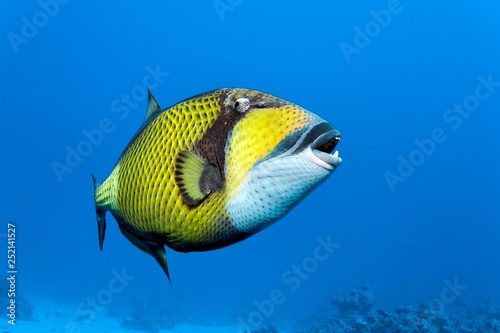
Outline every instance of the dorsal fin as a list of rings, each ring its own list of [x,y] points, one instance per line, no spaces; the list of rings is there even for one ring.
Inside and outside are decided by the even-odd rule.
[[[183,200],[187,205],[194,206],[200,203],[211,193],[221,188],[222,182],[217,169],[213,166],[207,164],[202,158],[192,151],[183,150],[178,153],[175,165],[175,180]]]
[[[161,111],[161,108],[154,97],[149,89],[150,88],[147,88],[148,92],[148,103],[146,115],[144,121],[145,122],[149,119],[155,114],[160,111]]]

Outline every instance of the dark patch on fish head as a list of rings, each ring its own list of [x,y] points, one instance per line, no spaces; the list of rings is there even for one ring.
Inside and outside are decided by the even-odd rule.
[[[225,180],[226,150],[228,140],[235,125],[249,113],[256,109],[260,109],[280,106],[288,102],[274,96],[253,90],[245,89],[220,89],[220,102],[221,110],[218,117],[207,131],[199,142],[194,146],[194,151],[206,161],[206,163],[216,168],[220,175],[223,184]]]

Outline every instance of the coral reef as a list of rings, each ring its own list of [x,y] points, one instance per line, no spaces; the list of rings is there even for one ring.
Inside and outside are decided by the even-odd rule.
[[[500,307],[489,301],[484,302],[476,306],[467,305],[460,297],[453,302],[453,306],[433,307],[433,303],[398,307],[393,309],[387,309],[377,305],[373,292],[368,286],[363,286],[359,289],[332,297],[330,310],[315,317],[315,326],[295,332],[304,333],[477,333],[500,333]],[[116,302],[108,308],[108,316],[122,319],[121,326],[125,329],[131,329],[151,333],[158,333],[163,330],[175,329],[176,324],[185,323],[196,323],[202,326],[232,325],[235,321],[221,322],[219,318],[235,318],[237,314],[229,315],[216,308],[190,304],[187,308],[183,308],[171,300],[152,300],[122,303]],[[247,331],[247,333],[279,333],[279,328],[272,324]]]
[[[352,291],[348,294],[344,293],[336,297],[332,298],[331,303],[338,307],[338,310],[341,316],[344,316],[354,312],[364,315],[368,314],[375,306],[375,299],[372,292],[370,291],[368,286],[362,286],[360,291]]]
[[[367,286],[363,286],[359,291],[353,291],[347,294],[342,294],[332,298],[331,302],[336,308],[336,312],[322,323],[312,328],[300,331],[302,333],[376,333],[380,332],[389,333],[468,333],[477,332],[500,333],[500,307],[494,305],[490,302],[484,302],[479,306],[468,309],[462,307],[446,308],[439,311],[423,304],[416,306],[401,306],[393,310],[389,310],[377,307],[373,294]]]

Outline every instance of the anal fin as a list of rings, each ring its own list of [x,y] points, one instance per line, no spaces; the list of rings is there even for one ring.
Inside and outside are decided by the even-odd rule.
[[[158,263],[161,267],[165,273],[171,285],[172,284],[168,268],[167,260],[164,245],[159,243],[151,238],[147,237],[139,231],[129,226],[121,221],[119,217],[115,216],[115,218],[118,222],[118,225],[123,235],[133,244],[141,250],[151,255]]]

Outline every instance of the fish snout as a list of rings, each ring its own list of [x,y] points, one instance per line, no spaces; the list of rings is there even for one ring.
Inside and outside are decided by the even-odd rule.
[[[332,171],[341,164],[342,160],[339,154],[338,150],[332,154],[341,138],[341,133],[327,122],[323,122],[315,126],[319,129],[316,130],[317,136],[311,143],[308,148],[308,154],[312,162],[328,170]]]

